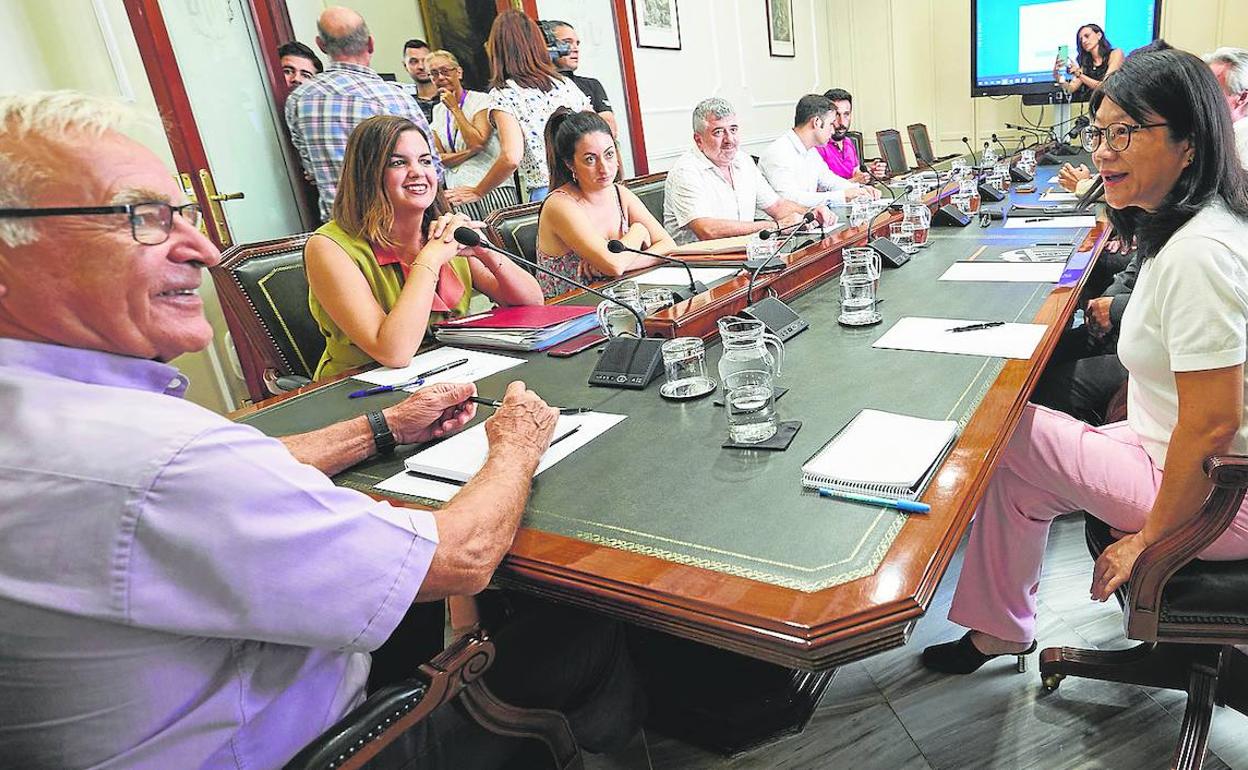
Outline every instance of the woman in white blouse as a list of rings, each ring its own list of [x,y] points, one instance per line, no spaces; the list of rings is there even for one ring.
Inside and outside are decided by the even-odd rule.
[[[1141,551],[1176,531],[1197,513],[1212,487],[1201,467],[1207,455],[1248,452],[1248,422],[1245,418],[1245,365],[1248,331],[1248,181],[1236,155],[1229,113],[1216,79],[1200,58],[1161,44],[1133,54],[1090,97],[1091,122],[1083,140],[1104,182],[1110,221],[1123,241],[1135,236],[1142,261],[1134,293],[1122,319],[1118,353],[1129,373],[1128,420],[1098,428],[1042,407],[1028,405],[980,504],[949,618],[971,629],[961,640],[926,648],[923,664],[940,672],[966,674],[999,655],[1022,656],[1035,649],[1036,594],[1050,521],[1061,514],[1084,509],[1123,535],[1096,560],[1090,587],[1091,598],[1103,602],[1128,580]],[[1199,555],[1204,560],[1248,559],[1248,506],[1246,502],[1228,528]]]
[[[500,145],[499,157],[476,185],[458,187],[448,190],[447,199],[456,206],[476,202],[517,171],[531,201],[542,201],[550,190],[543,133],[550,115],[561,106],[577,112],[591,109],[589,98],[554,69],[538,25],[520,11],[509,10],[497,15],[486,46],[491,68],[489,120],[495,125]]]

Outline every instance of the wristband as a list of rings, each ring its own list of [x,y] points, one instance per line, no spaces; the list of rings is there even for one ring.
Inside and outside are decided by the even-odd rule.
[[[388,455],[392,453],[397,445],[397,441],[389,427],[382,411],[371,411],[366,414],[378,455]]]

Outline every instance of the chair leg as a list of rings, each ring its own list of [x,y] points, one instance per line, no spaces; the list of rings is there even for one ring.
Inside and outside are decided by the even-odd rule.
[[[1175,770],[1200,770],[1203,764],[1210,727],[1218,679],[1218,669],[1216,665],[1212,668],[1202,664],[1196,664],[1191,667],[1189,682],[1187,689],[1188,697],[1180,733],[1180,738],[1173,757],[1171,767]]]
[[[539,739],[548,747],[558,770],[582,770],[583,762],[581,754],[566,718],[561,713],[552,710],[519,708],[506,703],[496,697],[488,688],[482,679],[476,679],[460,693],[460,702],[471,718],[492,732],[511,737]]]
[[[1045,690],[1055,690],[1067,675],[1104,681],[1110,681],[1180,690],[1187,690],[1190,666],[1194,651],[1190,645],[1145,643],[1125,650],[1100,651],[1066,647],[1044,649],[1040,656],[1040,671]]]

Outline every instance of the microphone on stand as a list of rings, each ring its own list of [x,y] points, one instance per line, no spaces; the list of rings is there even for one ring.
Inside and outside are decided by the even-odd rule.
[[[1078,201],[1075,207],[1075,211],[1085,211],[1094,204],[1102,200],[1104,191],[1104,179],[1098,176],[1091,186]]]
[[[750,274],[747,284],[746,306],[741,314],[761,322],[782,341],[786,341],[809,327],[809,323],[803,319],[785,303],[777,297],[765,296],[757,302],[753,302],[753,290],[755,281],[768,264],[781,254],[783,249],[800,231],[802,227],[815,219],[814,210],[807,210],[800,221],[777,246],[773,253],[757,265]],[[775,235],[765,230],[760,232],[760,237],[767,239]]]
[[[1026,183],[1034,181],[1034,176],[1020,168],[1019,169],[1012,161],[1009,165],[1011,180],[1015,182]],[[1009,154],[1004,144],[1000,141],[994,132],[991,136],[992,140],[1000,146],[1003,152],[1003,158]]]
[[[758,276],[776,257],[780,255],[783,248],[799,231],[802,227],[815,219],[814,214],[808,210],[803,216],[800,222],[792,226],[790,231],[770,255],[753,268],[747,284],[747,294],[746,298],[747,304],[753,303],[753,288]],[[761,240],[766,240],[779,234],[780,230],[776,230],[774,234],[764,229],[760,234]]]
[[[970,224],[971,218],[953,203],[942,204],[944,190],[953,179],[954,175],[951,171],[947,180],[938,188],[936,197],[937,209],[931,217],[931,225],[936,226],[951,226],[964,227]],[[925,164],[936,174],[938,183],[940,179],[940,173],[929,164]]]
[[[645,337],[644,317],[637,309],[598,290],[546,268],[535,262],[500,248],[483,239],[475,230],[462,226],[453,231],[455,240],[463,246],[485,248],[601,298],[626,310],[637,319],[639,338],[611,337],[588,380],[588,385],[642,390],[662,372],[661,346],[664,340]]]
[[[897,203],[900,188],[885,185],[891,192],[891,202],[869,219],[866,230],[867,236],[867,245],[879,254],[883,264],[887,264],[893,267],[899,267],[909,261],[911,255],[885,235],[872,240],[871,235],[874,225],[879,216],[894,207]],[[872,173],[865,162],[859,166],[872,179],[881,184],[887,184]]]
[[[654,258],[668,263],[680,265],[686,270],[689,280],[689,286],[684,289],[672,288],[673,297],[676,302],[681,302],[706,291],[707,287],[702,282],[696,281],[688,262],[680,259],[632,248],[617,239],[612,239],[607,242],[608,251],[616,254],[624,252],[634,253]]]
[[[1009,156],[1010,154],[1008,150],[998,137],[996,133],[991,133],[991,141],[996,144],[1001,148],[1003,157]]]
[[[977,172],[979,170],[980,164],[979,158],[970,142],[968,137],[964,136],[961,139],[962,143],[966,145],[972,156],[973,164]]]

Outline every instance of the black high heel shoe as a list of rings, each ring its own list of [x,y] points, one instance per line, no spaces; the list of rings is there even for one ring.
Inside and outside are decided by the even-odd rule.
[[[1027,649],[1019,653],[986,654],[978,650],[971,641],[972,632],[969,631],[957,641],[930,646],[924,649],[921,656],[921,661],[926,668],[948,674],[968,674],[977,670],[989,660],[1006,655],[1014,655],[1017,659],[1017,671],[1026,672],[1026,656],[1036,651],[1038,642],[1033,641]]]

